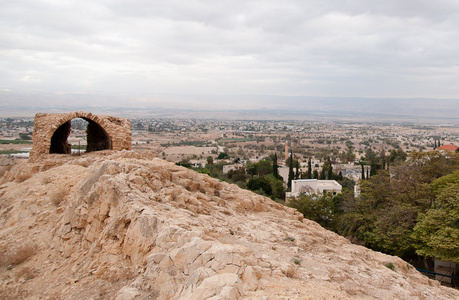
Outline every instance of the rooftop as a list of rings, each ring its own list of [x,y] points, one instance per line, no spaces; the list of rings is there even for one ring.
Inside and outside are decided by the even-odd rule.
[[[452,143],[447,145],[443,145],[441,146],[436,148],[436,150],[441,150],[456,151],[459,147],[454,145]]]

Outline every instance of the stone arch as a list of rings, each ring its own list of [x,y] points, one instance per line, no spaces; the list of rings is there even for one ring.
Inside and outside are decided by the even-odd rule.
[[[36,114],[34,122],[33,143],[33,148],[29,159],[33,160],[45,154],[54,153],[58,153],[67,154],[71,153],[71,148],[67,141],[71,128],[71,120],[77,118],[82,118],[88,122],[87,133],[87,152],[109,149],[116,150],[132,150],[131,139],[130,120],[126,119],[108,116],[99,116],[79,111],[75,112],[60,114]]]
[[[86,152],[98,151],[103,150],[107,150],[112,148],[111,138],[101,125],[94,121],[90,119],[82,117],[82,119],[88,122],[86,133],[87,135],[87,147]],[[68,138],[71,131],[71,123],[72,119],[65,122],[56,129],[53,134],[51,138],[51,142],[50,146],[49,153],[70,154],[71,152],[71,145],[68,144]]]

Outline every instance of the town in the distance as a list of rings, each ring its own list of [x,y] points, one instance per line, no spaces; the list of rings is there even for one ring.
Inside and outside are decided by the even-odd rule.
[[[438,149],[456,150],[459,139],[459,127],[449,124],[385,123],[330,122],[239,120],[132,118],[131,123],[133,150],[155,150],[160,158],[203,171],[227,181],[232,181],[245,188],[249,178],[264,172],[260,162],[271,160],[276,153],[279,175],[283,178],[286,188],[288,183],[288,158],[293,154],[295,167],[295,179],[347,179],[354,182],[373,173],[375,168],[387,167],[403,160],[413,151],[422,152]],[[19,159],[27,158],[32,145],[33,118],[0,118],[0,142],[1,165],[6,166]],[[86,120],[75,118],[72,122],[72,130],[68,140],[74,154],[83,153],[86,146]],[[330,166],[335,177],[328,176]],[[258,166],[260,170],[253,170],[254,165]]]

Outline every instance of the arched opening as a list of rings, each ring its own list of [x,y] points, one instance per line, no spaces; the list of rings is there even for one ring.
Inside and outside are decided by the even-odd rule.
[[[107,149],[111,149],[111,144],[109,136],[105,130],[99,125],[95,122],[90,120],[86,120],[88,121],[87,132],[87,147],[86,151],[88,152],[93,151],[98,151]]]
[[[53,134],[51,141],[50,149],[49,153],[70,154],[71,152],[71,147],[68,143],[67,140],[71,130],[71,122],[67,121],[58,128],[57,129]]]
[[[68,154],[72,153],[72,148],[77,149],[78,152],[83,151],[89,152],[94,151],[98,151],[112,148],[111,140],[108,134],[98,123],[86,118],[78,118],[76,119],[70,120],[59,126],[53,134],[51,139],[51,143],[49,153]],[[71,145],[69,142],[69,136],[72,143]],[[86,130],[86,135],[82,134]]]

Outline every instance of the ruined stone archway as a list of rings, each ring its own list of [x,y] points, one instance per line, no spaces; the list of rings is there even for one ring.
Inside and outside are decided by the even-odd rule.
[[[126,119],[108,116],[98,116],[83,112],[72,112],[61,114],[37,114],[34,121],[33,144],[33,148],[29,159],[34,160],[43,155],[51,153],[71,154],[71,147],[67,141],[71,128],[71,120],[77,118],[82,118],[88,122],[87,133],[87,152],[109,149],[118,150],[128,150],[132,149],[131,141],[130,120]]]
[[[112,148],[111,138],[105,130],[97,123],[89,119],[85,118],[81,118],[88,122],[86,133],[87,135],[87,145],[86,152],[105,150]],[[68,142],[68,138],[71,131],[71,119],[57,128],[55,132],[53,133],[50,146],[49,153],[67,154],[71,154],[71,146]]]

